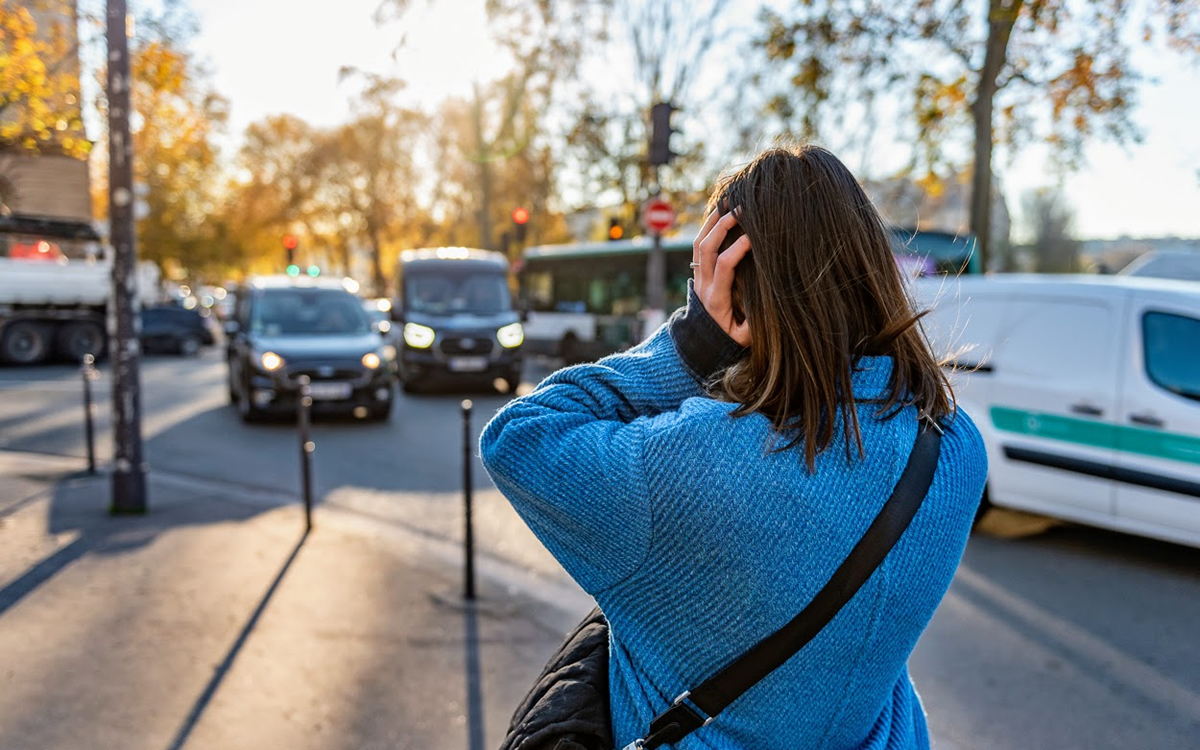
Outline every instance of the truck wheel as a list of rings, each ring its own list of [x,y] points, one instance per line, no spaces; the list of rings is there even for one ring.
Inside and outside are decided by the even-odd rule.
[[[51,338],[52,330],[50,326],[32,321],[15,321],[4,328],[2,340],[0,340],[0,359],[6,362],[19,365],[32,365],[46,361],[51,353]]]
[[[99,324],[89,321],[78,321],[69,323],[60,328],[56,337],[56,350],[59,357],[71,362],[81,362],[85,354],[92,354],[96,360],[102,359],[106,348],[105,333]]]

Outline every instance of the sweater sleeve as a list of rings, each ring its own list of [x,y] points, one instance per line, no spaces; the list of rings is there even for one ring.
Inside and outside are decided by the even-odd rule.
[[[652,529],[649,477],[644,476],[644,445],[658,415],[677,410],[687,398],[704,395],[704,384],[745,352],[713,322],[689,287],[689,303],[643,344],[595,363],[566,368],[548,377],[529,395],[512,400],[486,425],[481,438],[481,457],[494,482],[546,547],[585,590],[595,595],[631,575],[646,557]]]

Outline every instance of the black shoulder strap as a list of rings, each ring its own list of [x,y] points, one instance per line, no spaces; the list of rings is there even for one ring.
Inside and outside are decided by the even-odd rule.
[[[647,750],[674,743],[713,720],[715,716],[754,685],[784,663],[818,634],[873,574],[911,522],[930,487],[939,457],[941,428],[934,424],[929,428],[922,427],[905,468],[892,494],[859,542],[815,597],[795,618],[696,688],[676,698],[671,706],[652,720],[648,736],[632,745]]]

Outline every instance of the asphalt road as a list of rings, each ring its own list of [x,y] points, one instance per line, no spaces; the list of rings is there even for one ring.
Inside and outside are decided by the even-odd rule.
[[[1200,748],[1200,550],[1078,527],[1065,526],[1015,541],[975,534],[950,592],[913,656],[910,666],[940,747],[986,750]],[[319,502],[337,505],[378,523],[395,524],[433,536],[458,539],[462,533],[462,398],[474,401],[472,438],[507,397],[490,391],[402,395],[389,422],[380,424],[346,420],[320,420],[315,426],[315,488]],[[224,366],[216,349],[194,359],[148,358],[143,365],[145,454],[153,471],[188,481],[299,497],[298,444],[293,424],[243,425],[226,399]],[[79,373],[74,367],[0,368],[0,449],[85,457]],[[483,554],[557,582],[564,576],[494,490],[477,461],[472,459],[477,514],[476,535]],[[98,455],[102,462],[111,454],[107,428],[108,379],[99,380]]]

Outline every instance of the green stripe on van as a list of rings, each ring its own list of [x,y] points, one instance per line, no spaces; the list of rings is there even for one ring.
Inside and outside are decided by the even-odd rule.
[[[1200,437],[1051,414],[1033,412],[1006,407],[991,407],[990,415],[995,428],[1004,431],[1093,447],[1110,449],[1192,464],[1200,465]]]

